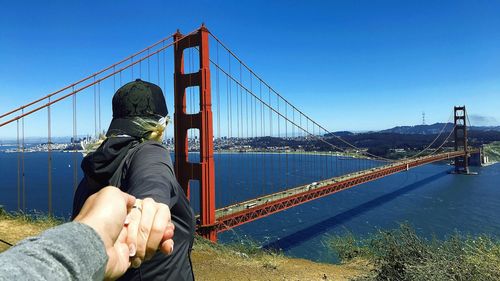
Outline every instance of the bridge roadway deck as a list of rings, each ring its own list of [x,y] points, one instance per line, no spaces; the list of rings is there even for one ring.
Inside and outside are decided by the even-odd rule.
[[[382,166],[365,170],[359,171],[313,183],[299,186],[282,191],[232,205],[216,210],[216,224],[212,227],[216,228],[219,233],[229,229],[257,219],[295,206],[322,197],[383,177],[422,165],[438,161],[455,158],[464,155],[464,151],[453,151],[397,162]],[[471,153],[477,153],[476,149],[468,152]]]

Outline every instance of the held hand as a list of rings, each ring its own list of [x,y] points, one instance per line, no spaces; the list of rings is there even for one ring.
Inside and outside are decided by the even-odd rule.
[[[150,259],[158,249],[167,254],[171,254],[173,250],[173,244],[174,226],[171,222],[170,210],[166,204],[157,203],[152,199],[137,200],[132,196],[124,193],[115,187],[108,186],[88,198],[77,217],[75,221],[86,224],[93,228],[101,238],[105,246],[108,258],[105,275],[105,280],[113,280],[124,274],[131,264],[136,268],[145,260]]]
[[[174,226],[171,220],[170,210],[168,206],[161,203],[156,203],[152,198],[147,198],[143,200],[138,199],[129,214],[129,218],[127,242],[131,250],[130,254],[132,262],[132,266],[135,268],[139,267],[143,261],[150,259],[158,249],[167,255],[173,252],[174,243],[172,239],[174,234]]]
[[[127,230],[124,226],[127,211],[132,207],[135,202],[135,197],[122,192],[118,188],[114,187],[108,186],[88,198],[82,208],[75,221],[86,224],[93,228],[101,238],[105,246],[108,257],[108,263],[106,267],[105,279],[115,279],[124,274],[130,265],[129,256],[129,248],[126,242]]]

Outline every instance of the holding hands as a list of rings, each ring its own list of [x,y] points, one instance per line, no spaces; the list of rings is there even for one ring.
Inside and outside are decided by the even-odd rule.
[[[174,226],[171,220],[170,208],[163,203],[156,203],[151,197],[141,200],[123,192],[115,187],[108,186],[88,198],[80,212],[74,221],[86,224],[96,231],[104,243],[108,257],[108,262],[106,268],[105,278],[113,280],[123,275],[130,266],[136,268],[140,266],[142,262],[151,258],[158,249],[166,254],[172,254],[174,243],[172,239],[174,234]]]
[[[128,233],[126,241],[130,248],[130,254],[132,267],[138,268],[143,261],[148,260],[153,256],[158,249],[167,255],[173,252],[174,243],[172,239],[174,234],[174,226],[171,222],[171,216],[169,207],[161,203],[156,203],[152,198],[147,198],[143,200],[137,199],[128,216],[129,220],[128,225]]]

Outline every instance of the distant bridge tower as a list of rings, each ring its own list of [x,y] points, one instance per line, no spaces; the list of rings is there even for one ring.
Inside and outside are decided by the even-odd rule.
[[[198,180],[200,185],[200,219],[199,232],[206,238],[216,243],[217,233],[213,227],[215,223],[215,183],[213,149],[213,121],[211,105],[210,70],[208,31],[203,24],[197,32],[185,36],[178,32],[174,35],[175,46],[174,53],[175,70],[174,77],[174,90],[175,94],[174,103],[175,110],[174,117],[175,155],[175,171],[178,181],[186,194],[190,199],[190,180]],[[188,129],[199,129],[200,163],[193,163],[188,161]],[[190,48],[198,48],[199,54],[199,71],[191,73],[184,73],[184,50]],[[198,86],[199,90],[200,111],[192,114],[186,113],[186,88]]]
[[[466,110],[465,106],[455,106],[454,109],[454,133],[455,151],[464,151],[464,156],[456,157],[455,160],[455,173],[468,174],[469,172],[468,154],[467,131],[466,114]]]

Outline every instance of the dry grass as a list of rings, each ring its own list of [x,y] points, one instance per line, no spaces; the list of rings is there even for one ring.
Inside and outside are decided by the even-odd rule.
[[[20,213],[8,213],[1,209],[0,210],[0,239],[12,244],[14,244],[27,237],[36,235],[49,228],[59,224],[63,221],[51,217],[43,216],[31,216]],[[10,247],[5,244],[0,242],[0,253],[6,250]]]
[[[365,261],[360,259],[354,260],[342,265],[337,265],[318,263],[303,259],[289,258],[280,253],[263,251],[251,244],[247,245],[215,245],[198,237],[195,241],[192,257],[195,274],[197,280],[249,280],[247,281],[279,280],[346,280],[368,274],[372,267]]]

